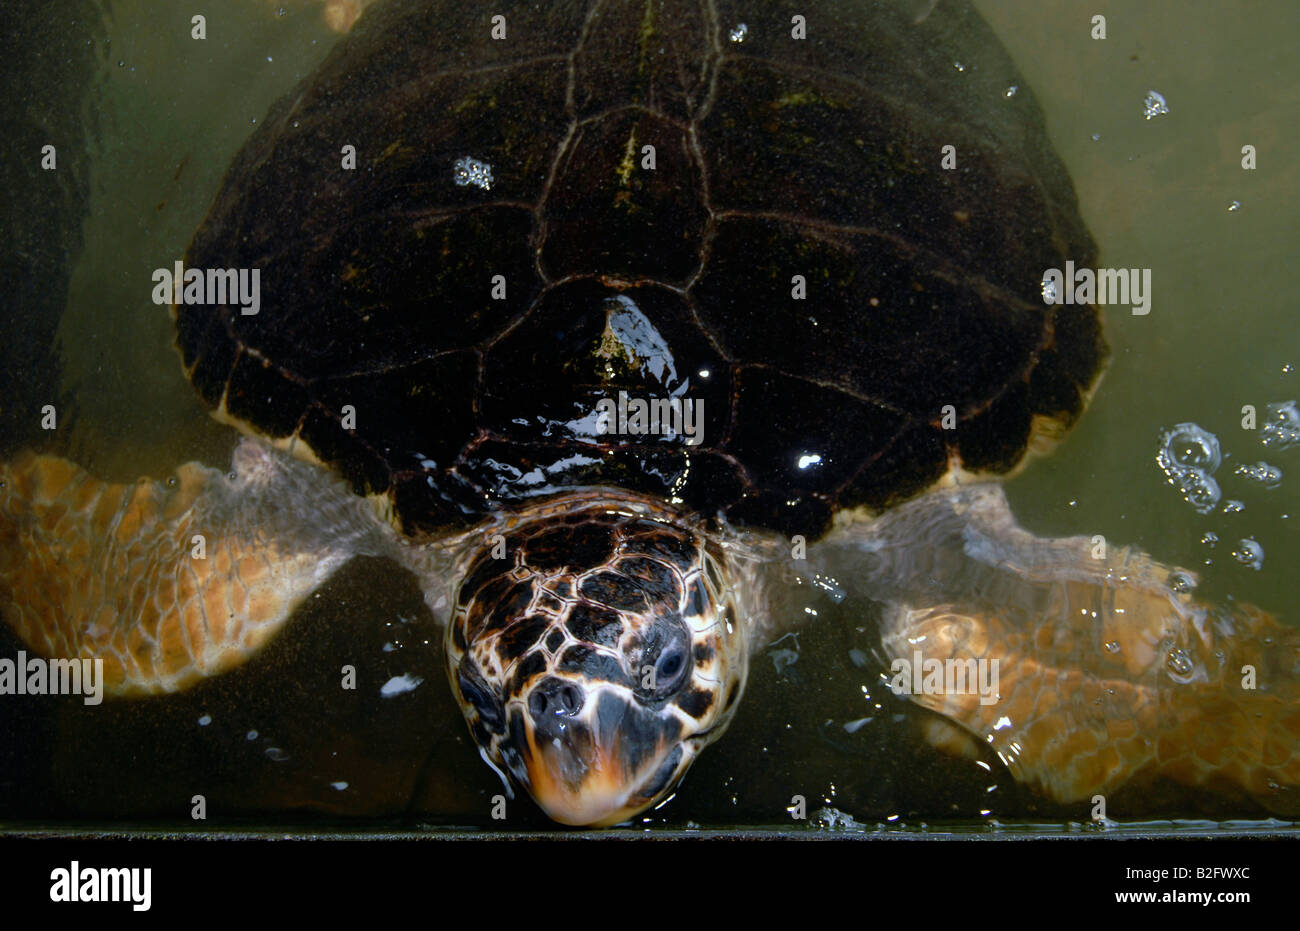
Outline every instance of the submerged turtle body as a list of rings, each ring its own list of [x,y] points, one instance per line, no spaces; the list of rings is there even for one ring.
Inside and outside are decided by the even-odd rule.
[[[1300,778],[1294,635],[1247,608],[1232,617],[1169,587],[1167,568],[1128,550],[1097,560],[1084,540],[1039,540],[1017,527],[996,487],[971,483],[1007,473],[1062,434],[1084,408],[1106,355],[1096,308],[1042,302],[1044,271],[1095,258],[1069,180],[1046,140],[1041,113],[988,28],[966,4],[940,3],[919,21],[886,4],[591,2],[503,5],[500,22],[455,4],[386,2],[372,7],[316,74],[283,100],[241,152],[185,261],[194,272],[176,312],[178,343],[190,380],[218,417],[245,431],[229,476],[191,463],[173,485],[106,486],[60,459],[25,457],[0,474],[0,593],[10,626],[43,653],[103,657],[111,690],[122,695],[176,691],[241,663],[275,634],[304,598],[354,555],[386,556],[412,571],[445,631],[446,669],[482,756],[566,824],[615,824],[667,796],[702,749],[725,730],[743,693],[750,653],[802,615],[788,607],[819,588],[881,603],[882,657],[958,663],[1006,659],[996,696],[916,692],[916,701],[959,726],[930,736],[951,749],[972,737],[993,749],[1017,778],[1064,802],[1153,775],[1243,791],[1279,810]],[[203,297],[207,269],[258,269],[258,312]],[[1259,691],[1232,690],[1232,670],[1246,663],[1271,670]],[[1171,679],[1162,659],[1173,647],[1190,666]],[[201,564],[189,551],[196,533],[207,542]]]

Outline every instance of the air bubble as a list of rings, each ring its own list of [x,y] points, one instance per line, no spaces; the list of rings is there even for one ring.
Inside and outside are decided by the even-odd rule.
[[[1186,469],[1197,468],[1213,474],[1221,463],[1220,447],[1216,436],[1194,423],[1187,422],[1177,425],[1162,436],[1162,442],[1169,455],[1171,463],[1175,466]]]
[[[1252,538],[1246,538],[1238,541],[1237,545],[1232,554],[1233,558],[1241,565],[1261,571],[1264,554],[1263,547]]]
[[[281,748],[275,747],[268,747],[265,751],[265,755],[274,762],[286,762],[289,758],[289,754]]]
[[[459,186],[473,185],[484,190],[490,190],[493,183],[492,167],[487,163],[467,156],[463,156],[455,162],[453,169],[455,182]]]
[[[1149,90],[1144,100],[1144,116],[1148,120],[1167,114],[1170,112],[1165,98],[1158,92],[1154,90]]]
[[[1119,653],[1121,649],[1121,644],[1115,640],[1105,642],[1104,646],[1108,653],[1116,654]]]
[[[1005,97],[1010,98],[1015,97],[1018,91],[1018,85],[1011,85],[1006,89],[1005,93]]]
[[[1241,476],[1266,488],[1271,489],[1278,487],[1282,479],[1282,470],[1265,462],[1258,462],[1252,465],[1239,465],[1233,474]]]
[[[1058,302],[1059,294],[1055,278],[1051,278],[1044,276],[1040,283],[1040,288],[1043,301],[1047,304],[1053,304]]]
[[[1239,211],[1241,207],[1241,203],[1235,200],[1231,201],[1227,209],[1230,212],[1235,212]]]
[[[1166,654],[1166,668],[1171,678],[1180,683],[1186,683],[1192,680],[1195,669],[1195,665],[1188,653],[1183,648],[1176,648]]]
[[[1167,581],[1170,588],[1176,592],[1183,593],[1192,591],[1196,587],[1196,582],[1195,578],[1185,571],[1179,570],[1175,570],[1170,573]]]
[[[1217,483],[1212,477],[1197,473],[1189,473],[1187,482],[1180,482],[1177,486],[1184,497],[1198,512],[1203,514],[1211,512],[1221,496],[1221,491]]]
[[[1222,462],[1218,438],[1197,424],[1188,422],[1179,424],[1161,434],[1157,463],[1166,476],[1168,483],[1175,487],[1189,504],[1200,513],[1205,514],[1214,509],[1221,497],[1219,486],[1212,476]]]
[[[1264,420],[1258,432],[1262,445],[1272,448],[1285,449],[1300,443],[1300,411],[1295,400],[1267,404]],[[1288,372],[1291,366],[1284,366],[1283,372]]]

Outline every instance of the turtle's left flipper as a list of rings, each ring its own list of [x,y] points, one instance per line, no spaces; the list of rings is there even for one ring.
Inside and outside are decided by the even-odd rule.
[[[323,471],[250,440],[243,440],[235,451],[231,475],[194,463],[186,464],[166,483],[143,480],[131,485],[105,484],[64,459],[28,455],[0,468],[0,615],[31,648],[53,659],[101,658],[106,694],[129,695],[174,692],[244,662],[286,621],[297,604],[353,555],[387,553],[392,545],[388,528],[367,512],[365,502]]]
[[[1245,604],[1226,609],[1196,601],[1187,591],[1195,581],[1191,573],[1162,566],[1136,550],[1111,548],[1091,538],[1043,539],[1018,527],[998,486],[973,486],[934,493],[890,511],[874,523],[839,527],[823,543],[817,557],[848,591],[887,603],[880,639],[895,685],[922,705],[944,715],[997,752],[1015,778],[1062,802],[1075,802],[1159,775],[1192,786],[1243,791],[1275,813],[1300,812],[1300,632]]]

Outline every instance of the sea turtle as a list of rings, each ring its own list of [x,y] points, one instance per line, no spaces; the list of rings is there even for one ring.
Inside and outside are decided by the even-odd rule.
[[[752,653],[801,619],[804,599],[848,593],[879,605],[881,675],[935,713],[930,739],[953,751],[987,742],[1018,780],[1067,803],[1156,776],[1250,795],[1272,811],[1295,811],[1300,772],[1298,634],[1245,605],[1229,611],[1194,600],[1191,575],[1087,538],[1040,539],[1018,527],[996,482],[1057,441],[1085,408],[1107,356],[1096,307],[1043,301],[1044,272],[1096,256],[1035,101],[991,32],[967,4],[587,0],[477,5],[389,0],[372,7],[317,71],[277,105],[234,162],[171,294],[184,370],[217,418],[243,431],[228,472],[190,462],[168,481],[111,486],[63,459],[25,454],[0,469],[0,611],[26,645],[52,658],[102,658],[109,692],[124,697],[176,692],[242,664],[271,639],[305,598],[355,555],[387,556],[412,572],[445,630],[445,668],[482,757],[564,824],[617,824],[665,797],[736,714]],[[241,270],[260,288],[236,299]]]

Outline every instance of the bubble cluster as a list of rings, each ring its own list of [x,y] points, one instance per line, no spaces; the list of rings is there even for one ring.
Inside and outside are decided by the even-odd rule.
[[[1184,684],[1194,680],[1196,671],[1196,665],[1185,649],[1180,647],[1172,649],[1166,654],[1165,663],[1167,673],[1174,681]]]
[[[1154,90],[1149,90],[1144,100],[1144,116],[1148,121],[1156,117],[1168,114],[1170,111],[1165,98],[1158,92]]]
[[[1222,461],[1218,439],[1196,423],[1180,423],[1169,430],[1162,431],[1156,461],[1168,481],[1198,513],[1206,514],[1214,509],[1221,497],[1221,491],[1213,476]]]
[[[1235,469],[1234,474],[1261,485],[1266,488],[1271,489],[1278,487],[1282,479],[1282,471],[1276,467],[1262,461],[1251,465],[1241,464]]]
[[[832,807],[827,806],[819,810],[814,817],[816,821],[825,826],[828,830],[851,831],[862,831],[867,826],[855,820],[851,815]]]
[[[491,189],[493,178],[491,166],[486,163],[464,155],[454,163],[454,175],[455,183],[459,186],[473,185],[486,191]]]
[[[1300,410],[1295,399],[1284,402],[1274,402],[1267,405],[1263,424],[1259,428],[1258,434],[1262,444],[1267,447],[1285,449],[1300,443]]]
[[[1212,531],[1206,531],[1199,541],[1208,548],[1212,550],[1216,547],[1219,539],[1218,535]],[[1207,566],[1215,564],[1213,558],[1207,556],[1202,562]]]
[[[1040,287],[1043,301],[1047,304],[1053,304],[1058,302],[1059,293],[1055,278],[1049,277],[1045,275],[1040,283]]]

